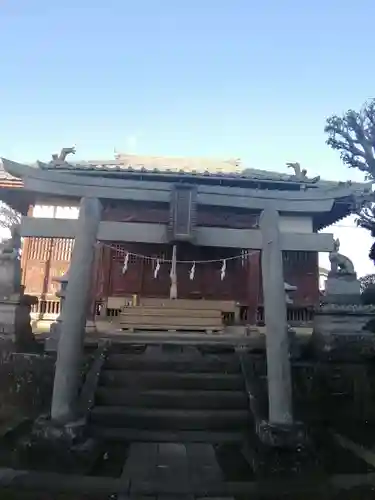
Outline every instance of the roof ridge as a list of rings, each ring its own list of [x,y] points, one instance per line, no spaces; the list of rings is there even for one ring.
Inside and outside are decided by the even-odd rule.
[[[216,168],[186,168],[187,166],[172,164],[163,168],[142,163],[134,163],[132,164],[123,162],[124,156],[117,155],[117,159],[107,160],[81,160],[69,162],[64,162],[58,165],[46,163],[29,164],[29,166],[62,172],[80,173],[89,175],[91,172],[99,174],[123,173],[129,175],[137,173],[148,176],[156,175],[169,177],[179,175],[189,178],[200,178],[200,177],[232,181],[230,180],[261,182],[277,182],[318,188],[326,190],[334,189],[351,186],[355,189],[368,189],[371,183],[367,182],[346,182],[313,178],[313,179],[287,173],[254,168],[248,168],[232,167],[232,164],[226,163],[232,168],[226,169]],[[135,159],[146,158],[146,156],[134,155],[127,155],[127,158],[133,158]],[[3,167],[0,161],[0,171],[3,171]],[[202,166],[207,167],[207,164]]]

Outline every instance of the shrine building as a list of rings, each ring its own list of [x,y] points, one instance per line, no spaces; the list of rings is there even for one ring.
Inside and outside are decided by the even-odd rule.
[[[238,160],[218,161],[199,158],[193,159],[117,155],[113,161],[68,162],[64,150],[49,163],[21,164],[3,158],[0,173],[0,199],[22,214],[21,233],[23,238],[22,259],[22,278],[26,293],[37,296],[39,300],[33,317],[54,320],[59,312],[59,301],[56,295],[60,284],[55,280],[68,271],[75,236],[80,200],[84,197],[98,197],[102,206],[92,277],[91,296],[86,317],[114,318],[127,305],[137,300],[175,298],[194,301],[206,300],[235,303],[239,311],[233,321],[243,324],[260,324],[264,321],[260,256],[263,239],[258,224],[261,211],[270,204],[279,212],[285,282],[297,288],[288,306],[288,322],[305,324],[311,321],[313,308],[319,303],[319,276],[318,253],[332,251],[333,236],[319,231],[349,215],[353,210],[356,197],[371,188],[365,183],[341,183],[309,178],[298,164],[292,164],[281,173],[244,168]]]

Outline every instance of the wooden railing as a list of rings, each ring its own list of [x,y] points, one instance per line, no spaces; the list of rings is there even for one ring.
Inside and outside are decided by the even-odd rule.
[[[312,323],[314,316],[314,312],[313,308],[309,307],[287,307],[287,321],[290,325],[294,325],[307,324]],[[259,306],[257,314],[257,325],[264,326],[265,323],[264,308]]]
[[[57,299],[42,299],[44,300],[39,300],[37,304],[32,306],[31,314],[33,319],[55,319],[60,313],[60,301]],[[314,310],[310,307],[288,307],[287,312],[287,317],[288,323],[292,325],[311,324],[314,317]],[[97,301],[95,304],[95,308],[96,316],[101,316],[104,320],[118,317],[121,313],[121,309],[106,308],[106,301]],[[264,309],[261,305],[258,309],[256,323],[259,326],[264,326],[265,322]],[[241,308],[240,322],[246,325],[248,314],[247,308]],[[225,323],[230,324],[234,322],[234,315],[230,313],[225,313]]]
[[[42,299],[44,300],[39,299],[37,304],[33,305],[31,309],[31,313],[32,319],[55,319],[60,313],[60,300],[56,299]]]
[[[296,306],[287,308],[287,320],[290,325],[297,325],[312,324],[314,316],[314,311],[312,307],[305,307]],[[118,308],[106,308],[106,304],[105,301],[98,301],[95,307],[97,316],[101,316],[104,320],[118,317],[122,310]],[[239,316],[240,324],[247,324],[248,320],[250,316],[248,308],[244,307],[241,307]],[[256,324],[263,327],[265,323],[264,310],[263,306],[259,306],[257,313]],[[224,324],[235,324],[235,318],[233,313],[224,313]]]

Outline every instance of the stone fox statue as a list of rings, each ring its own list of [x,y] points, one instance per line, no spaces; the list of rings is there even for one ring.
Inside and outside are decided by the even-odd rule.
[[[331,270],[330,273],[337,274],[354,275],[355,273],[354,265],[350,259],[342,254],[339,253],[340,243],[339,239],[334,239],[334,247],[333,251],[329,253],[329,258],[331,266]]]

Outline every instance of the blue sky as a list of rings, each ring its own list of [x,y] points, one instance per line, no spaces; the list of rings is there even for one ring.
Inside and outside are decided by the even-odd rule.
[[[351,107],[358,108],[362,102],[374,95],[374,66],[369,58],[374,45],[373,26],[375,3],[370,0],[336,0],[307,2],[268,0],[257,2],[250,0],[139,0],[132,2],[125,0],[1,0],[0,5],[1,120],[0,129],[0,155],[18,160],[46,160],[61,147],[76,144],[78,159],[111,158],[114,150],[148,154],[193,156],[240,157],[247,166],[283,171],[286,161],[299,161],[311,173],[334,179],[361,179],[361,175],[342,166],[337,154],[327,148],[323,131],[325,117]]]

